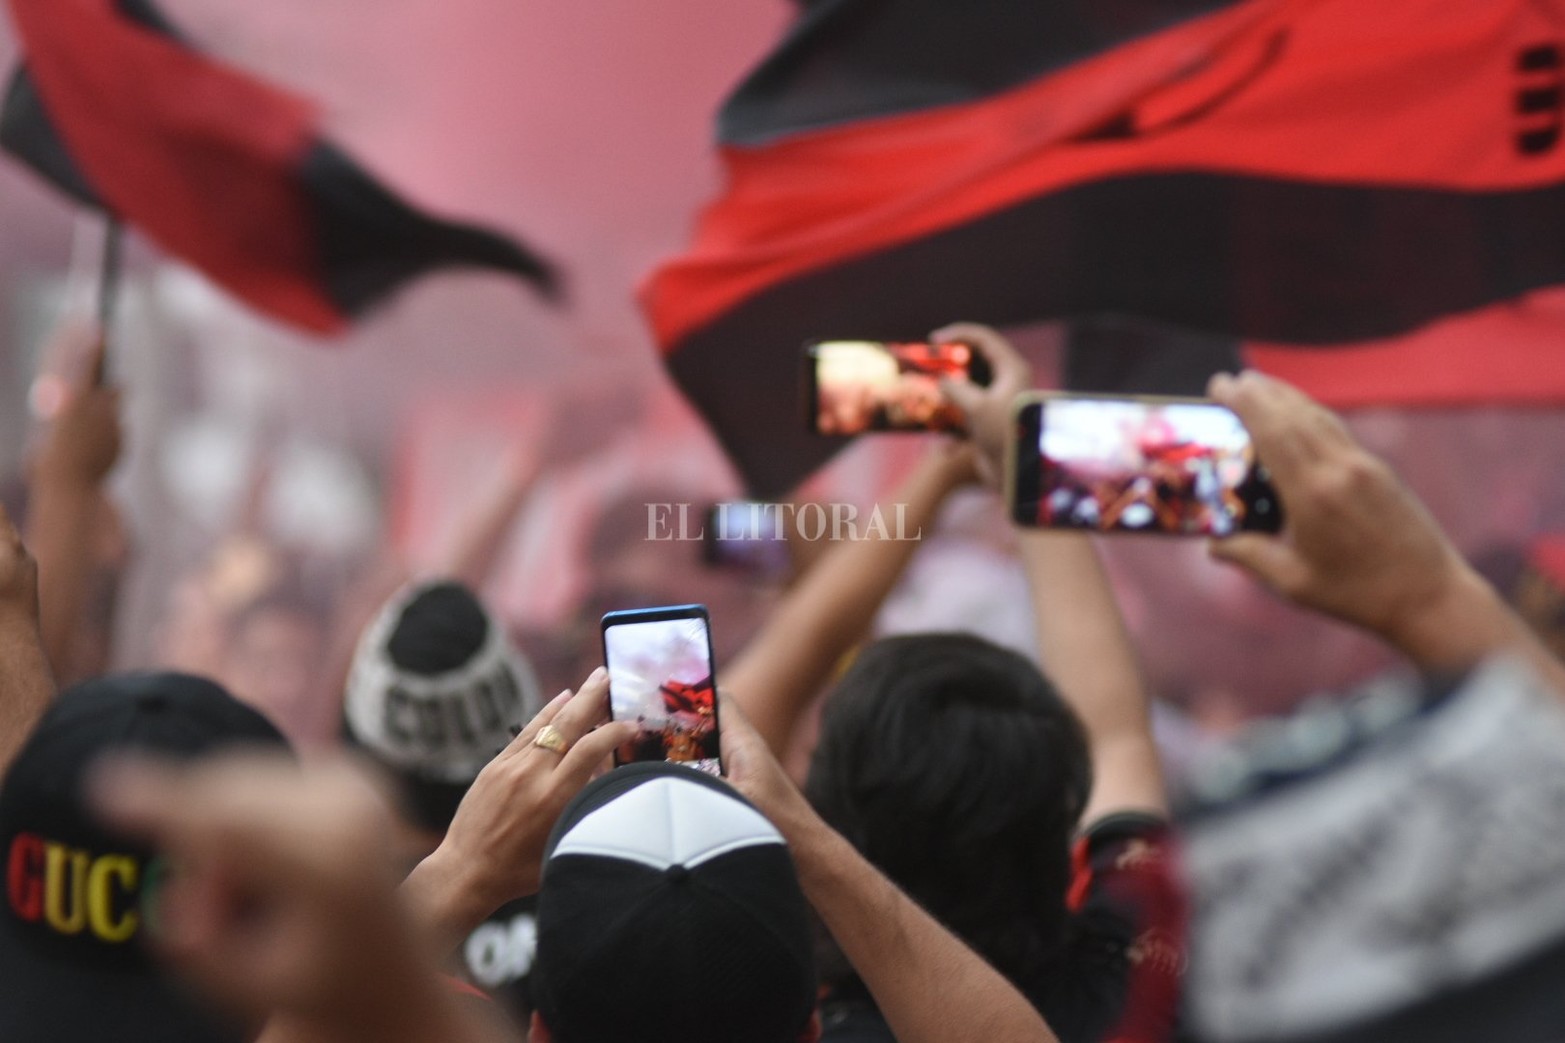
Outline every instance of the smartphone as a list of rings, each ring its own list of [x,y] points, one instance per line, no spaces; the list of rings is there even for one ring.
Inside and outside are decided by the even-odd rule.
[[[1012,456],[1007,469],[1008,501],[1013,519],[1023,526],[1180,535],[1221,536],[1241,531],[1278,532],[1284,522],[1280,501],[1241,421],[1231,410],[1207,399],[1097,396],[1041,393],[1023,396],[1016,405]]]
[[[702,531],[702,557],[706,565],[734,570],[758,578],[773,579],[785,576],[792,567],[784,528],[786,520],[777,504],[752,501],[731,501],[710,505],[705,514]]]
[[[964,419],[960,410],[945,399],[940,390],[940,379],[966,380],[981,386],[988,385],[991,375],[987,359],[971,346],[958,342],[942,343],[829,340],[806,345],[809,421],[813,430],[822,435],[849,436],[869,432],[921,431],[964,431]]]
[[[614,752],[617,765],[642,761],[674,761],[714,775],[722,774],[714,665],[707,609],[701,605],[685,605],[606,613],[601,620],[605,665],[608,671],[612,719],[638,722],[641,731]]]

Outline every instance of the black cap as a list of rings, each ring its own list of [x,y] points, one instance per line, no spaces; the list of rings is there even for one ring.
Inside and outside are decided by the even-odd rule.
[[[252,745],[286,749],[286,740],[270,722],[211,681],[187,675],[163,673],[113,676],[86,682],[64,692],[44,715],[11,766],[0,792],[0,853],[5,859],[5,900],[0,903],[0,981],[5,982],[5,998],[0,1004],[0,1039],[10,1043],[95,1043],[114,1038],[189,1043],[240,1038],[235,1029],[213,1018],[166,976],[145,945],[148,898],[153,896],[163,863],[144,844],[115,836],[103,828],[85,805],[83,787],[90,766],[105,752],[139,750],[184,760],[227,748]]]
[[[549,840],[538,906],[538,948],[533,970],[533,995],[538,1013],[561,1043],[733,1043],[794,1043],[809,1023],[817,994],[810,917],[788,850],[776,828],[726,783],[681,765],[649,761],[620,768],[592,783],[568,805]]]

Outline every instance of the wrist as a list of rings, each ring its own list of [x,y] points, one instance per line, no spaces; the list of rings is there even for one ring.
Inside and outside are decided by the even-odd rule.
[[[851,854],[852,846],[806,805],[804,812],[789,816],[785,822],[779,822],[778,827],[787,842],[803,889],[808,896],[828,881],[841,863],[845,850]]]
[[[962,486],[978,483],[977,461],[979,450],[970,437],[944,436],[922,457],[920,466],[913,472],[913,484],[932,493],[938,501]]]
[[[477,868],[478,860],[458,856],[443,844],[414,867],[400,889],[433,954],[442,960],[505,901],[488,898],[493,889]]]
[[[1381,630],[1385,639],[1427,673],[1453,673],[1467,670],[1488,658],[1520,644],[1526,638],[1523,625],[1488,584],[1463,561],[1453,560],[1444,578],[1428,594],[1402,612]]]
[[[36,459],[30,469],[30,475],[37,494],[41,497],[47,493],[68,494],[79,496],[87,496],[96,494],[101,483],[99,478],[68,461],[53,459],[46,455]]]

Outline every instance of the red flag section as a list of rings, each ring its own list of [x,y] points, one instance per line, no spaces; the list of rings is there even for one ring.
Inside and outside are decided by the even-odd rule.
[[[779,491],[834,449],[805,437],[756,444],[773,412],[744,393],[776,393],[801,341],[822,336],[914,336],[955,317],[1009,324],[1108,312],[1278,344],[1340,344],[1390,337],[1445,316],[1565,282],[1565,117],[1560,4],[1541,0],[1411,0],[1369,5],[1342,0],[1248,0],[1151,30],[986,95],[952,87],[946,100],[812,126],[765,123],[836,61],[854,58],[829,20],[804,25],[784,46],[789,64],[753,78],[729,104],[750,121],[722,150],[728,188],[703,216],[690,250],[660,267],[643,285],[642,302],[675,377],[706,414],[754,487]],[[1470,358],[1451,379],[1407,382],[1368,361],[1391,346],[1301,356],[1283,367],[1313,391],[1331,386],[1338,401],[1407,401],[1550,400],[1565,398],[1565,379],[1515,381]],[[987,5],[984,18],[1005,19],[1002,5]],[[1257,348],[1262,364],[1289,357]],[[1432,358],[1428,345],[1401,359]],[[1063,4],[1086,19],[1091,5]]]
[[[25,47],[26,69],[7,101],[36,101],[24,114],[8,110],[6,146],[69,190],[90,189],[95,199],[256,308],[309,330],[333,332],[405,277],[441,264],[473,264],[513,271],[548,288],[548,267],[506,239],[478,229],[432,220],[407,207],[319,136],[315,108],[306,100],[223,66],[186,46],[141,0],[11,0],[10,7]]]
[[[315,114],[305,101],[230,71],[170,39],[122,19],[110,0],[11,0],[11,11],[26,48],[28,67],[69,150],[103,201],[115,212],[149,233],[165,250],[182,257],[261,308],[312,330],[339,329],[342,319],[318,288],[321,274],[313,246],[308,205],[289,175],[313,143]],[[148,148],[149,140],[185,144],[184,148]]]
[[[1307,389],[1317,398],[1338,409],[1401,403],[1435,406],[1459,406],[1488,403],[1546,406],[1560,404],[1565,383],[1565,290],[1552,289],[1533,292],[1517,300],[1442,319],[1405,336],[1311,350],[1259,342],[1243,345],[1244,362]]]

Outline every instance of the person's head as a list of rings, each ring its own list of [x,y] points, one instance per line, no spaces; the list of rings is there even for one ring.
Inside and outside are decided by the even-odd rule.
[[[111,676],[83,683],[64,692],[38,723],[6,775],[0,793],[0,852],[7,868],[7,883],[0,907],[0,981],[5,981],[5,999],[0,1004],[0,1038],[10,1043],[95,1043],[114,1038],[176,1039],[197,1043],[244,1038],[242,1028],[223,1024],[186,995],[157,964],[145,943],[155,924],[158,881],[165,868],[154,849],[104,829],[86,805],[86,778],[99,757],[118,751],[150,752],[166,758],[189,759],[243,746],[287,747],[274,725],[209,680],[168,673]]]
[[[350,672],[344,704],[344,738],[392,774],[413,825],[428,834],[431,849],[448,827],[459,803],[480,771],[541,706],[538,682],[528,661],[514,649],[504,629],[469,589],[456,582],[440,580],[409,585],[393,596],[361,636]]]
[[[805,790],[814,808],[871,862],[1002,971],[1016,980],[1033,976],[1049,964],[1063,940],[1070,843],[1091,787],[1091,765],[1082,727],[1047,679],[1024,657],[972,635],[931,633],[884,638],[866,647],[838,683],[825,708]]]
[[[594,617],[608,611],[700,602],[710,609],[715,657],[720,664],[733,658],[755,632],[769,603],[770,591],[733,570],[708,567],[698,562],[699,543],[649,538],[660,528],[687,522],[690,531],[676,534],[687,540],[698,536],[703,517],[700,495],[689,490],[647,488],[628,491],[606,503],[596,519],[585,548],[590,569],[589,586],[582,603],[586,612]],[[672,511],[659,523],[657,509]],[[597,656],[597,648],[590,645],[591,656]]]
[[[752,805],[722,781],[678,765],[652,761],[619,768],[588,785],[563,811],[546,848],[537,915],[538,945],[533,970],[533,1043],[805,1043],[819,1035],[810,917],[782,836]]]
[[[319,703],[324,694],[321,683],[328,617],[322,606],[302,589],[286,583],[265,593],[239,611],[232,621],[226,648],[222,678],[240,698],[263,711],[298,743],[318,738]]]

